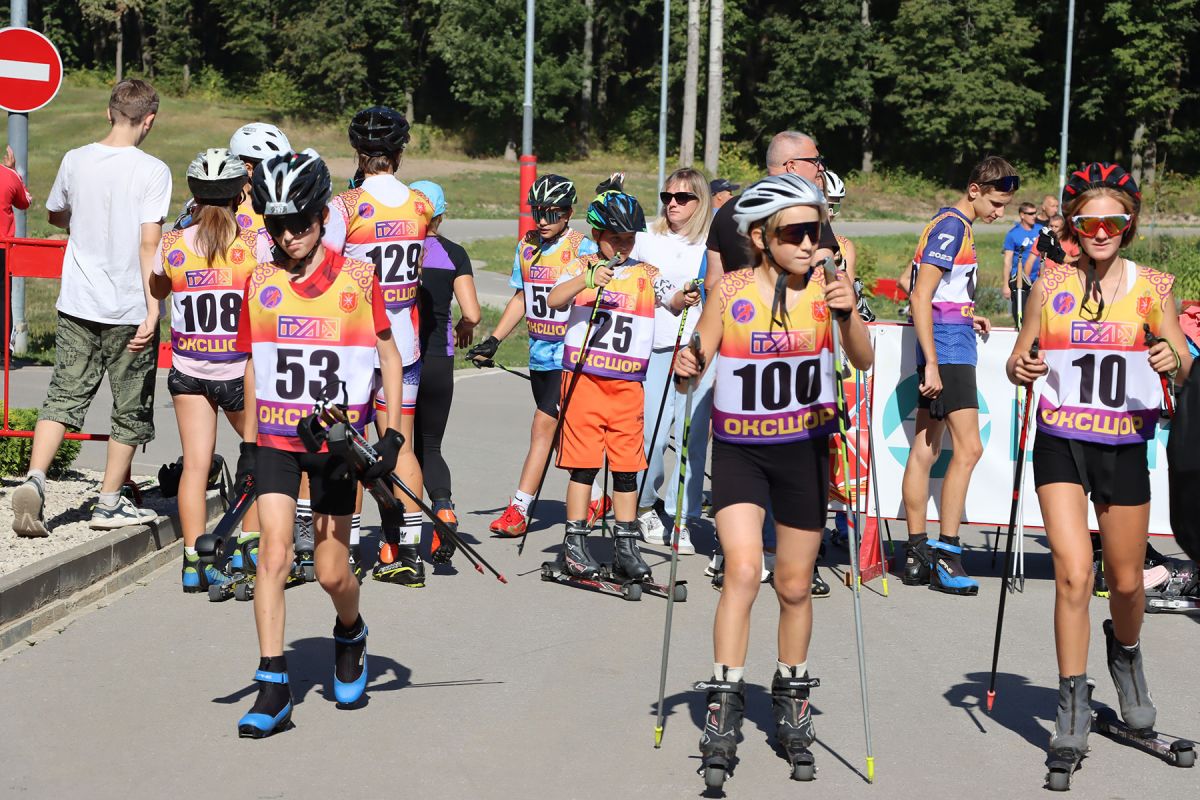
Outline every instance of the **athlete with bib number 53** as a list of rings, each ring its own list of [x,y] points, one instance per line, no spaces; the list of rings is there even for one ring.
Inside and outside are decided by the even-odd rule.
[[[1116,164],[1092,163],[1071,174],[1062,195],[1067,237],[1082,250],[1077,264],[1046,263],[1031,292],[1022,328],[1006,367],[1011,382],[1024,386],[1045,375],[1037,408],[1037,432],[1032,457],[1035,483],[1053,559],[1056,587],[1054,628],[1059,677],[1058,714],[1050,745],[1051,759],[1061,761],[1067,779],[1086,750],[1091,720],[1087,674],[1093,565],[1087,508],[1089,494],[1099,523],[1111,619],[1103,622],[1108,668],[1115,685],[1122,719],[1139,736],[1149,736],[1157,716],[1147,685],[1139,642],[1145,603],[1143,572],[1151,497],[1146,444],[1154,439],[1166,382],[1183,383],[1194,363],[1178,321],[1172,290],[1174,277],[1121,257],[1121,251],[1135,238],[1141,197],[1133,178]],[[1041,344],[1038,358],[1029,356],[1035,338]]]
[[[257,264],[245,291],[238,328],[237,350],[249,354],[245,373],[246,429],[237,473],[255,475],[262,531],[259,547],[254,605],[261,659],[255,678],[260,688],[252,710],[238,722],[239,736],[262,738],[289,727],[292,705],[284,656],[285,584],[292,562],[291,543],[301,472],[309,477],[314,523],[316,576],[336,607],[333,694],[338,703],[351,704],[361,698],[367,684],[366,628],[359,613],[359,586],[349,563],[349,536],[358,476],[368,480],[394,470],[400,448],[400,408],[394,403],[388,410],[387,431],[376,447],[382,459],[362,476],[351,475],[343,459],[328,452],[309,453],[297,433],[297,423],[334,389],[352,424],[360,433],[369,417],[374,385],[374,365],[378,358],[385,391],[393,398],[401,392],[402,366],[373,265],[346,257],[321,245],[331,187],[328,169],[314,150],[266,160],[253,174],[253,201],[276,245],[276,261]]]

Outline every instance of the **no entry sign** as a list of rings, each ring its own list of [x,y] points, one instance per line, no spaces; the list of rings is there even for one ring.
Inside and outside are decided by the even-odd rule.
[[[37,110],[49,103],[57,94],[62,82],[62,62],[56,47],[42,33],[26,28],[8,27],[0,30],[0,109],[10,112],[24,113]]]

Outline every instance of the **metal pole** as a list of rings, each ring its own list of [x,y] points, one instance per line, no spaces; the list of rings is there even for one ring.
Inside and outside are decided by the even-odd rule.
[[[524,97],[523,108],[522,147],[522,154],[527,156],[532,155],[533,143],[533,81],[534,59],[535,5],[535,0],[526,0],[526,30],[525,53]]]
[[[1069,121],[1072,63],[1075,4],[1074,0],[1070,0],[1068,8],[1068,23],[1066,41],[1065,68],[1063,91],[1063,102],[1061,128],[1059,172],[1059,192],[1060,196],[1066,183]]]
[[[658,188],[660,192],[664,189],[667,140],[668,75],[669,44],[670,36],[670,0],[664,0],[662,43],[660,107],[659,127],[658,170]],[[662,204],[660,200],[657,205],[657,210],[661,212]]]
[[[28,330],[25,315],[25,278],[14,278],[11,283],[11,295],[8,299],[12,309],[12,332],[11,347],[14,354],[24,354],[28,348]],[[28,115],[23,113],[9,113],[7,128],[8,142],[13,149],[16,159],[16,170],[28,186]],[[27,0],[11,0],[10,8],[11,27],[28,27],[28,13]],[[14,208],[15,228],[15,237],[25,237],[27,233],[26,212]]]

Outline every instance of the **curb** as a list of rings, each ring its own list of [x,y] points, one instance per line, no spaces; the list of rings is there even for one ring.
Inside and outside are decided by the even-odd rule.
[[[4,651],[78,609],[130,585],[179,556],[169,545],[181,540],[178,517],[174,514],[168,517],[161,516],[148,525],[120,529],[0,577],[0,651]],[[224,511],[220,496],[214,492],[207,497],[206,516],[210,523]]]

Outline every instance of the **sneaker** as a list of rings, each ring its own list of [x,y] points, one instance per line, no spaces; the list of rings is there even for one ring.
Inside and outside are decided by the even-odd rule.
[[[682,555],[691,555],[696,553],[695,547],[690,538],[690,533],[687,523],[682,523],[678,533],[678,552]]]
[[[489,529],[500,536],[515,537],[522,535],[526,530],[528,522],[525,514],[514,504],[510,504],[501,515],[489,525]]]
[[[606,495],[602,500],[594,500],[589,503],[586,525],[590,529],[603,517],[610,513],[613,507],[611,497]]]
[[[94,508],[90,523],[92,529],[113,530],[134,525],[147,524],[157,519],[158,515],[154,510],[137,508],[129,498],[121,496],[114,507],[105,507],[97,503]]]
[[[662,545],[669,544],[666,538],[664,525],[656,510],[652,508],[639,515],[637,522],[643,540],[650,544]]]
[[[49,532],[44,523],[44,490],[36,480],[31,478],[26,480],[15,489],[12,496],[13,530],[18,536],[30,538],[41,538],[49,536]]]
[[[723,556],[720,552],[716,552],[711,557],[709,562],[704,571],[705,576],[714,577],[721,569],[723,565]]]
[[[764,551],[763,556],[762,574],[760,582],[767,583],[772,581],[776,558],[776,553]]]

